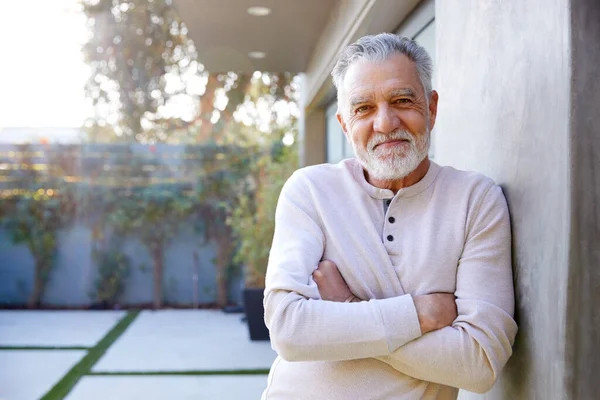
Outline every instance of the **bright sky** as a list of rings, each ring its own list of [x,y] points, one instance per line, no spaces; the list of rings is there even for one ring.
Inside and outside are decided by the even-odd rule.
[[[78,10],[77,0],[0,0],[3,19],[0,19],[0,48],[2,52],[2,61],[0,65],[0,127],[80,127],[91,109],[84,98],[84,87],[89,71],[83,60],[83,56],[80,50],[82,45],[86,40],[87,30],[83,13]]]
[[[87,117],[93,115],[92,103],[85,98],[84,87],[90,72],[83,59],[81,48],[86,41],[89,33],[85,24],[86,19],[76,0],[0,0],[2,15],[0,19],[0,49],[2,56],[0,67],[0,142],[20,142],[39,139],[35,130],[1,130],[6,127],[51,128],[80,128]],[[269,131],[270,108],[262,98],[256,105],[250,104],[240,109],[236,114],[236,119],[248,125],[257,120],[260,131]],[[159,110],[164,116],[180,117],[187,121],[193,119],[198,108],[191,96],[183,96],[171,99],[170,103]],[[76,130],[44,130],[45,137],[51,141],[76,140]],[[290,114],[297,115],[298,111],[294,104],[288,105],[283,103],[274,105],[278,115],[278,122],[282,123]],[[199,79],[187,81],[188,93],[201,95],[204,90],[205,80]],[[222,111],[227,101],[224,93],[217,93],[216,106]],[[215,123],[220,113],[216,110],[213,117]],[[260,79],[261,73],[256,73],[255,78]]]

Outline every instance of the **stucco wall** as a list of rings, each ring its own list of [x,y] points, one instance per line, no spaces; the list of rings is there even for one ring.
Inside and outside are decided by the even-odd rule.
[[[96,289],[97,266],[92,256],[92,234],[90,228],[78,223],[73,226],[60,232],[56,264],[47,283],[41,303],[46,306],[75,307],[84,307],[93,303]],[[198,276],[197,291],[199,304],[207,304],[216,302],[216,271],[214,263],[216,248],[213,242],[202,246],[202,238],[189,229],[181,232],[166,249],[164,261],[163,289],[164,301],[169,304],[192,306],[194,297],[194,284],[192,278],[194,270],[194,252],[198,258]],[[13,245],[7,232],[0,228],[0,305],[24,305],[33,286],[34,268],[34,259],[25,244]],[[123,244],[123,250],[132,260],[132,268],[126,281],[120,304],[126,306],[152,303],[153,295],[152,260],[147,248],[137,240],[129,237]],[[231,277],[230,300],[235,303],[241,302],[241,277],[238,273]]]
[[[594,398],[592,372],[583,375],[585,370],[598,372],[598,362],[585,353],[598,354],[598,313],[591,304],[599,304],[598,283],[598,240],[598,131],[599,87],[598,2],[594,0],[571,1],[567,0],[485,1],[444,0],[436,2],[438,80],[436,84],[440,97],[436,144],[436,161],[463,169],[477,170],[495,179],[502,187],[509,203],[513,228],[513,254],[517,301],[517,321],[520,327],[512,357],[499,381],[490,393],[479,396],[462,391],[460,399],[549,399]],[[590,304],[578,317],[572,317],[583,303]],[[588,26],[582,30],[575,13],[587,21]],[[587,386],[574,398],[574,385]],[[582,43],[573,47],[571,34]],[[572,86],[572,79],[579,75],[581,82]],[[573,157],[574,152],[587,152],[584,157]],[[586,210],[584,216],[578,211],[583,204]],[[575,256],[580,253],[586,256],[585,261]],[[588,339],[581,349],[583,337]],[[584,296],[579,289],[587,288]]]
[[[600,397],[600,380],[597,375],[600,370],[600,150],[600,2],[596,0],[571,0],[571,36],[572,72],[570,137],[571,147],[571,228],[569,282],[566,325],[567,329],[566,351],[568,364],[567,373],[568,398],[582,400]]]

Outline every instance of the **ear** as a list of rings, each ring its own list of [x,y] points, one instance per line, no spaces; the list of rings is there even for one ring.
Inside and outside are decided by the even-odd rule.
[[[339,111],[336,114],[336,116],[344,133],[346,137],[347,139],[348,137],[347,126],[345,122],[343,117]]]
[[[439,97],[438,93],[434,90],[432,90],[429,101],[429,131],[433,130],[436,121],[437,113],[438,101]]]

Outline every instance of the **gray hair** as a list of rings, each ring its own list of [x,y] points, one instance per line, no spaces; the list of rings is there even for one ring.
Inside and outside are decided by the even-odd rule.
[[[417,74],[424,90],[427,104],[432,90],[432,74],[433,66],[431,58],[425,49],[412,39],[394,34],[386,33],[382,33],[376,35],[364,36],[354,43],[347,46],[339,55],[332,72],[333,83],[338,90],[338,95],[346,73],[349,67],[358,60],[375,61],[384,61],[396,54],[403,54],[415,63]]]

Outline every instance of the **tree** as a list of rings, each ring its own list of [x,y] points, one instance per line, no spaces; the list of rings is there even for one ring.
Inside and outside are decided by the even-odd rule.
[[[109,124],[114,130],[114,140],[127,142],[165,139],[159,129],[146,129],[152,126],[160,108],[170,99],[180,93],[182,89],[170,87],[167,74],[177,77],[196,74],[199,64],[190,62],[195,58],[193,46],[185,35],[185,28],[178,18],[167,0],[148,1],[144,0],[127,1],[115,0],[83,0],[82,5],[87,17],[91,35],[83,50],[87,62],[93,71],[86,86],[86,93],[93,101],[96,111],[94,118],[87,125],[92,134]]]
[[[256,190],[242,195],[237,206],[229,211],[227,224],[231,229],[238,244],[236,250],[234,259],[245,266],[245,284],[247,288],[255,288],[264,289],[267,264],[275,227],[275,211],[280,192],[284,184],[296,168],[297,164],[297,153],[295,147],[283,147],[262,156],[255,165],[254,179],[256,183]]]
[[[74,191],[60,179],[56,178],[64,172],[63,168],[68,168],[69,161],[64,152],[57,151],[49,155],[47,164],[48,174],[42,174],[33,167],[35,163],[32,158],[33,150],[30,145],[23,145],[18,148],[21,170],[16,171],[19,184],[18,194],[2,200],[2,225],[9,233],[14,244],[25,244],[34,258],[34,276],[33,287],[28,300],[28,306],[31,308],[39,306],[47,283],[56,262],[58,232],[71,222],[76,212],[77,203]]]
[[[151,144],[159,142],[244,147],[261,152],[270,147],[273,140],[269,126],[281,119],[277,111],[279,102],[289,103],[294,102],[296,83],[291,73],[246,73],[207,71],[198,59],[194,45],[187,35],[187,28],[176,13],[169,0],[81,0],[90,28],[90,37],[83,50],[92,71],[86,90],[95,107],[95,116],[85,124],[90,140],[130,143],[134,142]],[[225,305],[227,298],[226,271],[233,260],[232,232],[225,222],[226,210],[235,207],[239,195],[234,189],[250,174],[251,164],[245,164],[228,154],[225,159],[207,159],[203,161],[210,172],[198,177],[201,198],[212,208],[202,214],[207,224],[206,232],[218,245],[216,262],[218,285],[218,304]],[[241,124],[234,114],[244,107],[245,117]],[[270,110],[267,121],[259,110]]]
[[[217,305],[224,306],[228,304],[228,287],[229,279],[228,272],[232,265],[234,252],[236,247],[231,228],[226,222],[230,210],[236,207],[240,198],[247,193],[250,189],[248,180],[251,166],[255,163],[256,150],[230,145],[216,147],[211,151],[207,151],[207,157],[204,161],[207,166],[198,180],[197,191],[197,197],[202,206],[201,223],[200,226],[206,241],[211,240],[215,242],[217,249],[215,264],[216,270],[217,298]]]
[[[81,0],[91,34],[83,49],[86,60],[92,71],[86,86],[86,93],[92,100],[95,107],[95,115],[86,125],[89,137],[105,139],[113,134],[113,141],[150,143],[168,142],[182,130],[196,143],[219,139],[234,120],[233,115],[240,104],[260,98],[267,99],[272,104],[279,100],[291,101],[293,96],[292,73],[262,73],[263,79],[253,79],[254,75],[245,73],[206,71],[199,60],[193,43],[187,36],[187,28],[177,15],[169,0]],[[220,98],[227,99],[224,106],[222,101],[217,102]]]
[[[121,201],[120,206],[116,211],[108,215],[108,224],[114,228],[118,234],[124,236],[132,233],[146,246],[150,253],[153,261],[153,292],[154,306],[157,310],[162,306],[163,300],[164,252],[167,246],[180,230],[180,225],[188,219],[194,210],[193,196],[184,191],[171,188],[150,187],[133,191],[126,202]]]

